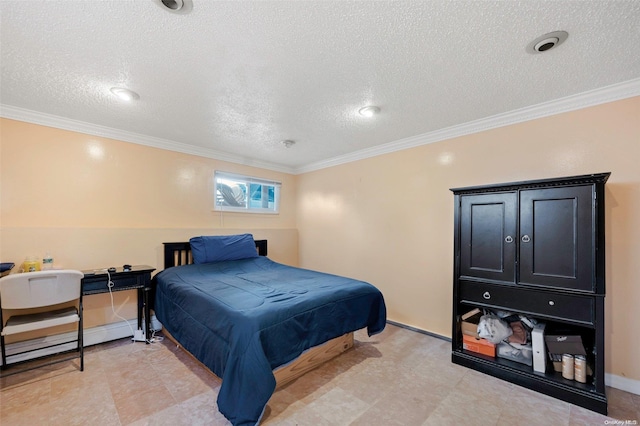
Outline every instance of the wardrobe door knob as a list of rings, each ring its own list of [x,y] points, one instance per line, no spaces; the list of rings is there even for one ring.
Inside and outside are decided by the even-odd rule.
[[[527,243],[531,241],[531,239],[528,235],[524,235],[522,238],[522,242]]]
[[[489,292],[488,291],[483,294],[483,298],[488,300],[488,298],[489,300],[491,296]]]
[[[506,243],[512,243],[514,241],[512,235],[511,237],[510,235],[506,237],[505,240]]]

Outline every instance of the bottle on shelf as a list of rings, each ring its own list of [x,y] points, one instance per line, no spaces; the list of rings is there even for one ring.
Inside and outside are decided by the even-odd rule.
[[[53,258],[52,256],[48,251],[43,258],[42,263],[42,269],[45,270],[52,270],[53,268]]]

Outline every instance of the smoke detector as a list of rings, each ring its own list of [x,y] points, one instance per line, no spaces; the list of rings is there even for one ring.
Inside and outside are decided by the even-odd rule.
[[[177,13],[184,14],[190,12],[193,6],[191,0],[152,0],[164,10],[173,13]]]
[[[568,37],[568,33],[564,31],[555,31],[541,36],[537,38],[528,44],[526,48],[527,52],[533,54],[542,53],[552,49],[558,46],[564,42]]]

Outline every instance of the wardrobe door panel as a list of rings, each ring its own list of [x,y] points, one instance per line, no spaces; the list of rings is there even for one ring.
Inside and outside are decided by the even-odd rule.
[[[520,192],[520,229],[519,242],[520,246],[519,283],[540,286],[572,290],[594,291],[594,280],[592,266],[594,262],[594,230],[592,210],[593,200],[592,186],[586,186],[525,190]]]
[[[462,276],[509,282],[515,282],[515,269],[514,265],[517,241],[516,231],[517,209],[517,196],[516,192],[462,196],[460,203],[461,226],[460,230],[461,244],[460,264]]]

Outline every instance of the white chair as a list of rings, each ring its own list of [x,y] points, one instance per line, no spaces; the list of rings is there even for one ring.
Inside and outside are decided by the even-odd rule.
[[[36,356],[30,359],[40,358],[67,352],[79,352],[73,356],[28,368],[23,371],[80,357],[80,371],[84,371],[83,342],[83,325],[81,281],[84,276],[82,272],[74,270],[52,270],[13,274],[0,278],[0,336],[2,363],[0,368],[4,370],[8,367],[5,343],[5,336],[34,331],[66,324],[78,323],[77,339],[9,355],[14,356],[61,346],[73,342],[77,342],[77,348],[55,351],[48,350],[46,355]],[[36,308],[51,308],[43,312],[35,313],[25,313],[24,310],[32,310]],[[77,306],[63,307],[58,306],[76,300]],[[2,314],[6,310],[12,310],[10,317],[5,321]]]

